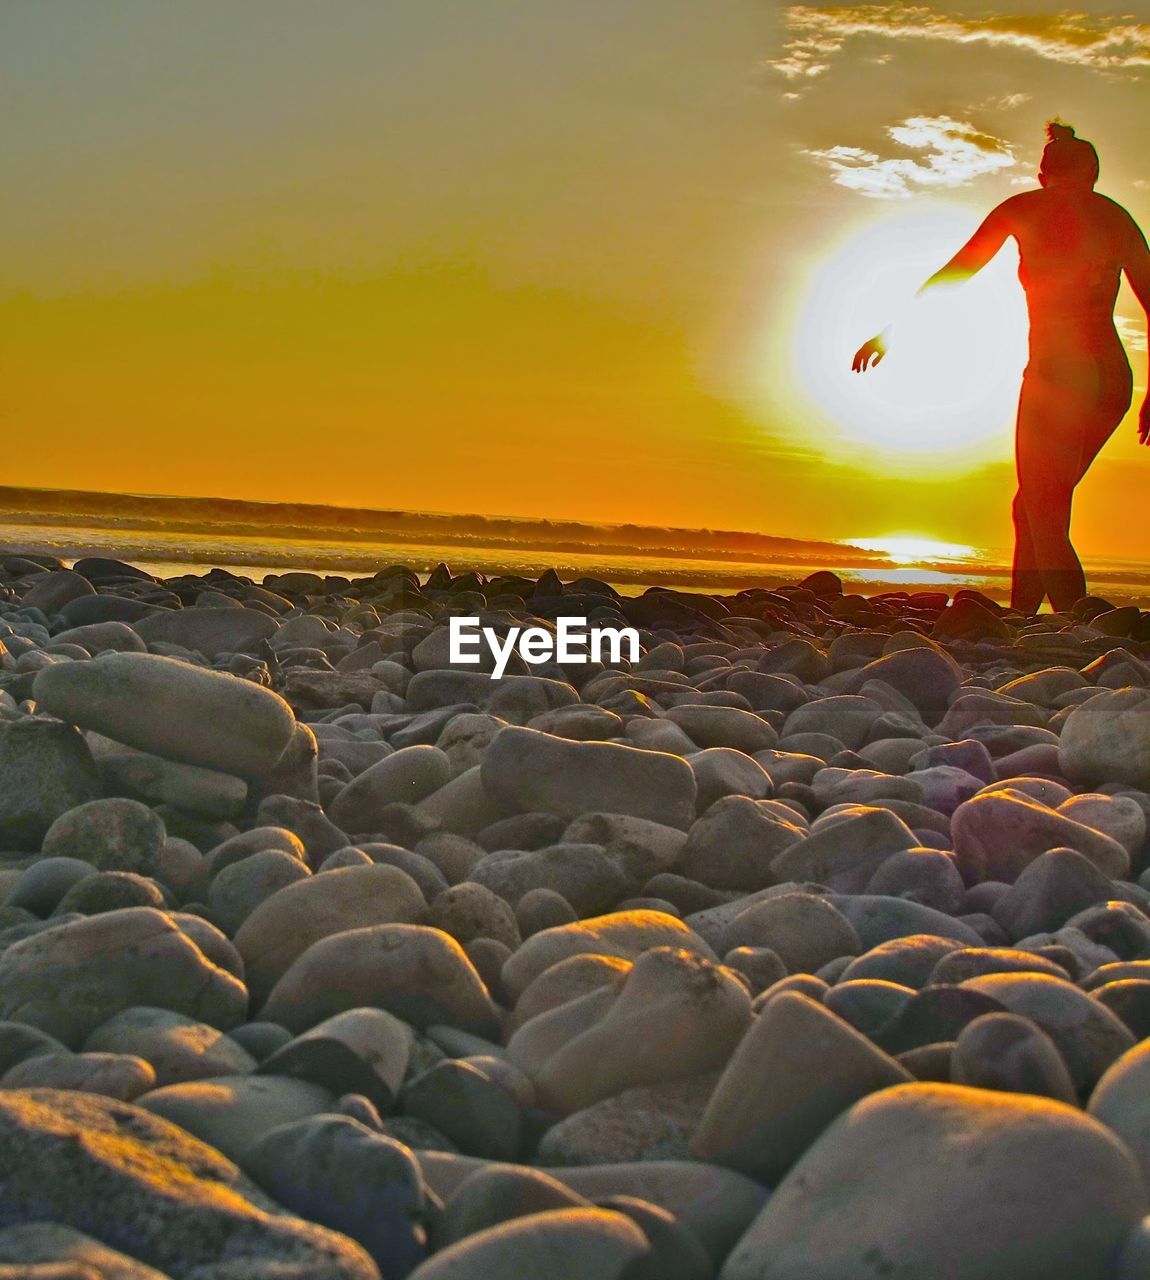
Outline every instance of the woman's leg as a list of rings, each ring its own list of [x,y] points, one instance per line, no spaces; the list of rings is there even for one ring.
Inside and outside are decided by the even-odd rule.
[[[1045,587],[1038,567],[1023,495],[1020,488],[1014,498],[1012,511],[1015,541],[1012,571],[1011,608],[1028,615],[1037,613],[1045,597]]]
[[[1030,575],[1031,563],[1055,611],[1067,610],[1085,594],[1084,574],[1069,537],[1073,490],[1081,475],[1083,412],[1092,401],[1082,396],[1078,387],[1058,376],[1036,376],[1029,371],[1024,379],[1019,406],[1016,446],[1019,503],[1030,538],[1029,548],[1021,546],[1024,590],[1019,606],[1033,604],[1037,589]]]
[[[1129,369],[1123,354],[1121,361],[1066,361],[1053,377],[1024,379],[1019,409],[1017,439],[1018,499],[1030,539],[1029,549],[1020,539],[1015,562],[1021,555],[1020,608],[1033,602],[1035,587],[1029,575],[1032,563],[1055,610],[1066,611],[1087,592],[1083,570],[1070,539],[1071,505],[1075,488],[1130,406]]]

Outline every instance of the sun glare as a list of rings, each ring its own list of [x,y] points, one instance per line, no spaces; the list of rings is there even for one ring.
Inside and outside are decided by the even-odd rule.
[[[916,302],[917,287],[952,256],[978,225],[978,218],[963,209],[937,205],[911,213],[896,213],[855,233],[825,260],[812,279],[795,327],[794,364],[802,389],[839,429],[839,438],[824,441],[829,451],[838,452],[844,443],[861,447],[875,466],[893,469],[906,465],[942,469],[985,461],[1008,454],[1019,382],[1026,359],[1026,309],[1017,277],[1017,253],[1009,246],[981,274],[963,285],[937,289]],[[897,323],[889,353],[879,366],[859,375],[850,370],[855,349],[893,320]]]
[[[853,538],[847,540],[851,546],[883,554],[896,564],[915,564],[940,561],[966,561],[977,556],[976,548],[968,545],[941,541],[920,534],[899,533],[876,538]]]

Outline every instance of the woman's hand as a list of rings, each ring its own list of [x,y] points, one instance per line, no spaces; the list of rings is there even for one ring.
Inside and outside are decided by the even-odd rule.
[[[866,342],[855,354],[852,366],[854,373],[865,371],[872,367],[877,366],[887,354],[888,348],[885,334],[880,334]]]
[[[1150,393],[1147,398],[1142,404],[1139,415],[1139,440],[1142,445],[1150,445]]]

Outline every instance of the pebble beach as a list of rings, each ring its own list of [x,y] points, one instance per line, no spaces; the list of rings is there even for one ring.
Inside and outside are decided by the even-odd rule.
[[[600,580],[385,568],[357,577],[294,571],[254,579],[221,569],[161,578],[120,560],[0,554],[0,1280],[1002,1280],[1150,1280],[1150,612],[1090,596],[1069,613],[1022,617],[974,590],[854,594],[829,570],[771,590],[622,592]],[[639,633],[638,659],[529,663],[512,653],[503,675],[450,660],[450,619],[476,618],[499,635],[573,616]]]

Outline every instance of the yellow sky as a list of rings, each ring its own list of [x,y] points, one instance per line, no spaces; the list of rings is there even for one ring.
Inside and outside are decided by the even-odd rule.
[[[1,423],[8,483],[741,528],[824,539],[912,531],[963,544],[1007,542],[1011,391],[919,407],[909,373],[856,392],[836,374],[886,304],[955,249],[954,237],[1034,174],[1046,118],[1060,113],[1100,147],[1104,189],[1150,223],[1150,188],[1141,130],[1150,101],[1150,27],[1092,3],[1084,18],[1016,0],[1013,19],[986,23],[960,4],[790,7],[753,0],[621,0],[607,7],[549,0],[176,0],[31,0],[0,6],[0,65],[8,106],[0,125]],[[1140,556],[1145,471],[1128,422],[1080,493],[1075,530],[1085,553]],[[1009,305],[989,283],[944,332],[986,341],[985,317]],[[1145,352],[1132,352],[1138,385],[1145,388]]]

